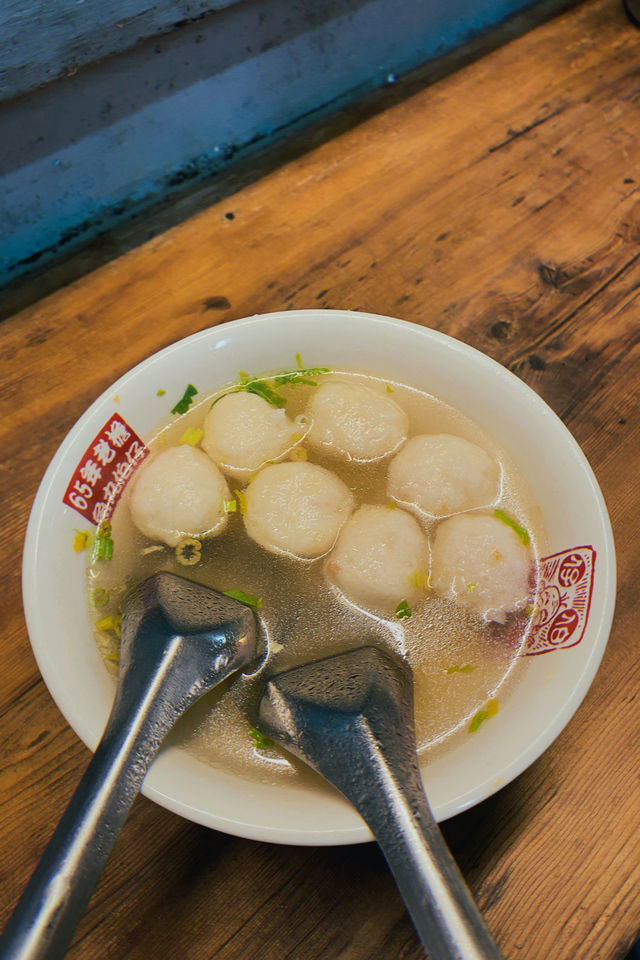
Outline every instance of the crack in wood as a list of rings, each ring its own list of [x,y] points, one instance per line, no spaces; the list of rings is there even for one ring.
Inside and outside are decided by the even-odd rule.
[[[508,365],[511,369],[512,364],[517,364],[527,360],[530,354],[535,353],[567,326],[592,302],[640,261],[640,252],[638,252],[619,269],[565,316],[560,318],[555,322],[550,322],[541,336],[528,342],[526,346],[509,361]]]
[[[562,113],[563,113],[567,106],[563,104],[554,110],[536,119],[519,130],[513,130],[509,128],[507,132],[508,136],[502,141],[488,148],[489,155],[503,148],[509,144]]]

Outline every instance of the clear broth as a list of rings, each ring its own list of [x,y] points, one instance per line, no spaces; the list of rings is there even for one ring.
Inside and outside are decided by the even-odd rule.
[[[310,562],[268,553],[247,536],[240,512],[231,515],[225,532],[202,543],[202,559],[195,567],[182,566],[169,546],[141,556],[150,543],[131,523],[126,493],[115,509],[112,521],[114,556],[110,562],[93,561],[88,568],[88,592],[92,619],[97,623],[107,614],[114,613],[127,585],[165,569],[220,590],[238,589],[261,598],[262,656],[251,670],[230,679],[200,701],[177,726],[170,738],[204,761],[249,779],[271,782],[292,778],[317,786],[316,777],[278,748],[257,749],[250,733],[263,685],[270,676],[305,662],[373,642],[405,657],[414,671],[416,736],[419,752],[448,749],[467,732],[471,718],[492,698],[502,702],[514,682],[517,661],[530,621],[526,613],[510,615],[504,625],[486,622],[426,589],[422,602],[413,606],[411,619],[399,620],[374,610],[364,611],[350,604],[324,577],[324,557]],[[473,421],[433,396],[398,383],[340,371],[329,375],[356,380],[383,392],[392,389],[392,398],[410,415],[409,436],[422,433],[452,433],[477,443],[502,464],[501,507],[517,517],[530,533],[534,557],[539,557],[543,530],[525,481],[502,448]],[[389,458],[372,464],[348,463],[306,446],[309,460],[333,471],[353,490],[358,504],[389,504],[385,489]],[[181,417],[173,417],[147,441],[152,453],[178,443],[186,428],[201,424],[214,398],[230,390],[228,386],[204,398]],[[306,407],[312,385],[285,386],[277,388],[287,399],[287,414],[293,418]],[[113,632],[96,629],[96,641],[110,670],[115,673],[118,642]],[[110,592],[109,604],[97,611],[92,601],[96,587]],[[420,519],[428,537],[439,521]],[[231,490],[245,486],[230,478]]]

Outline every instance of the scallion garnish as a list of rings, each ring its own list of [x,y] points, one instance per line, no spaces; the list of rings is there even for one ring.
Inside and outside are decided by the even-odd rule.
[[[469,664],[462,665],[455,665],[445,669],[445,674],[462,673],[468,674],[472,672],[477,668],[473,665]]]
[[[273,740],[264,734],[256,727],[250,727],[249,732],[254,742],[255,749],[262,750],[275,746],[275,744]]]
[[[86,549],[90,545],[91,537],[89,530],[74,530],[73,546],[74,552],[79,553]]]
[[[406,599],[400,602],[396,608],[395,612],[396,616],[400,619],[409,618],[412,616],[412,612],[410,608]]]
[[[118,636],[120,636],[121,620],[121,614],[114,615],[109,615],[103,618],[96,623],[97,628],[102,631],[113,631]]]
[[[504,523],[513,529],[516,534],[525,546],[529,544],[530,538],[528,531],[519,525],[501,509],[497,508],[494,511],[494,515]]]
[[[255,379],[247,380],[240,389],[258,395],[272,405],[278,407],[284,407],[287,401],[279,394],[273,390],[265,380]]]
[[[471,721],[468,728],[468,732],[472,733],[476,732],[482,723],[487,719],[498,713],[498,703],[495,698],[491,698],[487,703],[484,709],[482,709],[476,712]]]
[[[202,544],[198,539],[190,537],[185,537],[180,540],[175,549],[176,557],[180,564],[186,566],[191,566],[195,565],[200,561],[201,557]]]
[[[104,607],[109,602],[110,596],[109,592],[103,588],[99,587],[93,589],[91,593],[91,599],[94,606],[98,608]]]
[[[193,397],[199,392],[192,384],[188,384],[181,399],[176,404],[171,411],[172,414],[185,414],[193,402]]]
[[[407,579],[410,584],[418,589],[427,589],[428,585],[428,575],[426,570],[415,570],[413,574]]]
[[[94,560],[102,561],[111,560],[113,556],[114,548],[114,540],[106,533],[102,533],[99,531],[95,538],[93,556]],[[108,528],[110,534],[110,526]]]
[[[224,595],[237,600],[255,609],[262,609],[262,601],[260,598],[237,589],[231,589],[226,591],[222,591]]]
[[[228,393],[242,392],[244,391],[256,394],[274,406],[283,408],[286,404],[286,398],[276,391],[271,384],[275,386],[305,384],[312,386],[318,386],[312,377],[331,372],[327,367],[304,368],[300,367],[300,355],[296,354],[296,359],[299,365],[298,370],[286,371],[269,378],[254,377],[245,371],[239,371],[238,377],[239,381]],[[212,406],[228,394],[224,393],[213,401]]]
[[[305,448],[300,446],[295,446],[297,447],[292,448],[289,454],[289,460],[295,462],[303,462],[307,460],[308,456],[307,452]]]
[[[203,429],[191,426],[184,433],[180,438],[180,444],[187,444],[195,447],[199,444],[204,434]]]
[[[330,372],[328,368],[320,367],[318,368],[309,368],[292,371],[277,375],[274,379],[276,385],[293,384],[291,385],[301,384],[305,384],[313,386],[317,386],[317,382],[309,378]]]

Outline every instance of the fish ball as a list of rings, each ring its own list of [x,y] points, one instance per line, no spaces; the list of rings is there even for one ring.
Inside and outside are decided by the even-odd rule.
[[[387,608],[394,607],[403,599],[410,603],[419,596],[421,580],[425,580],[428,563],[428,542],[417,521],[404,511],[383,506],[362,505],[347,521],[326,563],[326,574],[347,597],[357,603]]]
[[[490,621],[504,622],[507,613],[522,609],[531,599],[530,575],[532,571],[532,557],[529,547],[525,546],[513,529],[496,517],[484,514],[455,516],[444,521],[438,526],[432,545],[431,568],[431,583],[434,590],[442,596],[454,598],[467,609]]]
[[[387,396],[360,384],[338,381],[329,381],[320,385],[313,394],[308,410],[308,415],[312,421],[309,437],[310,442],[331,454],[355,461],[368,462],[380,459],[397,450],[406,438],[408,429],[408,416],[397,403]]]
[[[225,479],[213,462],[201,451],[187,444],[168,448],[143,465],[136,474],[130,500],[130,509],[133,522],[143,534],[150,538],[162,541],[173,547],[184,537],[204,537],[220,533],[228,520],[223,503],[230,495]]]
[[[355,506],[354,496],[343,482],[329,470],[308,462],[286,462],[265,467],[253,480],[245,492],[246,506],[244,520],[247,532],[252,539],[270,552],[280,552],[307,559],[319,557],[331,549],[341,528]]]
[[[239,479],[246,479],[268,461],[277,460],[300,441],[306,432],[303,423],[292,421],[282,408],[275,407],[262,397],[246,391],[225,395],[213,405],[205,419],[202,446],[205,451],[220,467],[223,471]]]
[[[387,489],[390,496],[398,502],[415,507],[424,514],[439,517],[489,505],[495,501],[500,491],[501,477],[501,466],[476,444],[457,436],[439,434],[417,436],[410,439],[390,463]]]

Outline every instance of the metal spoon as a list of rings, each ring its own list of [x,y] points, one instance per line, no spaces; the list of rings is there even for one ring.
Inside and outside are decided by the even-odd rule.
[[[158,573],[141,583],[126,599],[123,607],[121,656],[115,700],[104,733],[89,765],[1,937],[0,960],[52,960],[64,954],[118,834],[149,767],[167,733],[191,704],[254,656],[256,640],[256,622],[253,612],[246,606],[211,589],[168,573]]]
[[[321,774],[354,805],[374,834],[388,863],[418,933],[431,960],[500,960],[501,954],[483,920],[433,818],[423,788],[417,762],[414,731],[412,673],[407,664],[373,647],[365,647],[284,672],[268,682],[259,705],[259,728]]]

